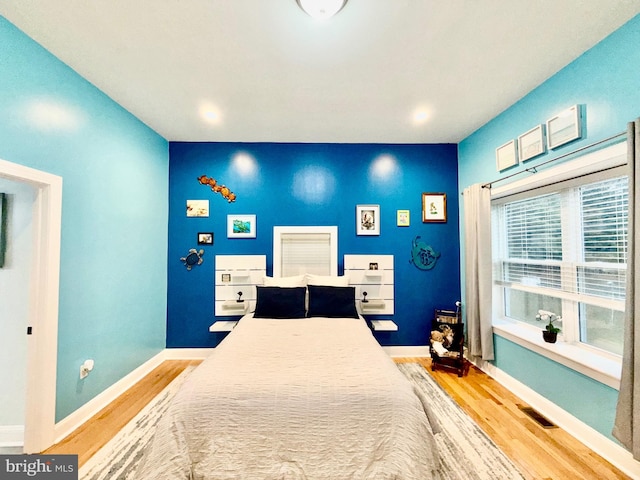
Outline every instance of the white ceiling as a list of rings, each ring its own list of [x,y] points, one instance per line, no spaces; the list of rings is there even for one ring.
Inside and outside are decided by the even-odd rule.
[[[0,0],[0,13],[169,141],[234,141],[372,143],[457,143],[640,12],[639,0],[351,0],[331,21],[316,22],[300,10],[295,0]],[[420,123],[413,120],[416,111],[424,111],[428,118]],[[215,112],[217,118],[202,117],[203,108]]]

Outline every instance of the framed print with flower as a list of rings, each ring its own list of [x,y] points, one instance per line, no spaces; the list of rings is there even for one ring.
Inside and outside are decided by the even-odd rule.
[[[380,235],[380,209],[379,205],[357,205],[356,210],[356,231],[357,235]]]
[[[435,222],[439,222],[443,223],[447,221],[446,202],[446,193],[422,193],[422,203],[423,223]]]
[[[227,238],[256,238],[256,215],[227,215]]]
[[[397,226],[401,227],[406,226],[410,226],[410,211],[408,210],[397,210]]]

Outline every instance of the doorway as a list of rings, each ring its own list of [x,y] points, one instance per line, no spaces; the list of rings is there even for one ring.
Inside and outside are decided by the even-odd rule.
[[[58,313],[60,257],[60,241],[62,198],[62,178],[58,176],[6,161],[0,159],[0,178],[29,185],[33,188],[33,199],[31,213],[31,246],[32,252],[29,278],[27,320],[31,333],[27,337],[24,419],[24,453],[39,453],[53,444],[55,439],[55,413]]]

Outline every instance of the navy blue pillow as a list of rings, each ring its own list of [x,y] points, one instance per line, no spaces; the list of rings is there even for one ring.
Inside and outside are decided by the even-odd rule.
[[[308,285],[309,293],[309,306],[308,317],[329,317],[336,318],[340,317],[353,318],[359,318],[355,304],[355,287],[318,286]]]
[[[297,287],[289,288],[265,286],[257,286],[257,300],[254,318],[305,318],[305,305],[306,287]]]

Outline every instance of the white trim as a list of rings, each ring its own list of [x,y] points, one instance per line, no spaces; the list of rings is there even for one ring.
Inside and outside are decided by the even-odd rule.
[[[626,142],[622,142],[612,146],[587,154],[581,156],[575,160],[563,163],[525,178],[511,182],[500,187],[491,188],[491,199],[493,200],[550,184],[589,174],[598,171],[606,169],[613,168],[626,164],[627,160],[626,156],[627,146]]]
[[[283,234],[314,234],[321,233],[330,235],[331,262],[330,267],[330,275],[337,276],[338,272],[338,226],[273,226],[273,277],[280,277],[282,270],[282,245],[281,240]]]
[[[542,329],[528,328],[519,325],[514,322],[494,322],[493,329],[494,333],[516,344],[563,365],[619,391],[621,374],[621,360],[608,353],[596,351],[597,349],[570,344],[559,339],[557,343],[552,344],[544,342],[542,338]]]
[[[634,479],[640,479],[640,462],[633,459],[632,454],[612,440],[593,429],[566,411],[490,363],[483,361],[475,361],[474,364],[511,392],[582,443]]]
[[[129,389],[162,363],[166,358],[165,351],[163,350],[149,360],[109,387],[56,424],[55,427],[55,442],[59,442],[74,431],[100,411]]]
[[[27,377],[25,411],[24,453],[37,453],[54,444],[56,390],[58,319],[61,227],[62,207],[62,178],[54,175],[0,159],[0,177],[32,185],[36,190],[32,215],[33,225],[33,258],[31,267],[29,325],[33,327],[33,334],[27,337]]]
[[[382,348],[391,358],[398,357],[430,357],[429,350],[429,346],[382,346]]]
[[[214,353],[215,348],[168,348],[164,350],[165,360],[203,360],[207,358],[213,351]]]
[[[24,425],[10,425],[8,426],[0,426],[0,448],[15,447],[22,447],[24,442]]]

